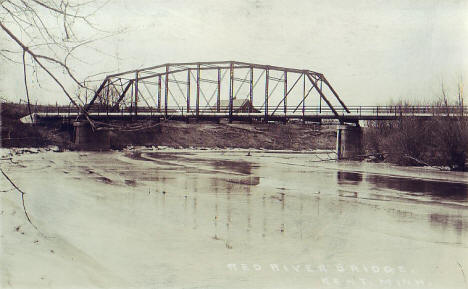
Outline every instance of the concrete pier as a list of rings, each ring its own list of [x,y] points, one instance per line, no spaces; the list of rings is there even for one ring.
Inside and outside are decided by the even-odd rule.
[[[73,123],[74,129],[74,142],[78,149],[87,150],[105,150],[110,149],[110,135],[109,131],[105,130],[96,131],[92,129],[91,124],[87,121],[78,121]]]
[[[360,159],[363,151],[362,144],[362,131],[361,127],[357,126],[347,125],[337,125],[337,137],[336,150],[338,159]]]

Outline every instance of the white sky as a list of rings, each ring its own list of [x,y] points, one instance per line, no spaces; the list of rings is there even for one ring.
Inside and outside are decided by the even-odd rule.
[[[324,73],[346,103],[350,105],[385,104],[392,100],[404,99],[422,101],[434,98],[439,95],[442,80],[453,96],[459,78],[468,84],[468,1],[464,0],[404,0],[376,1],[364,0],[346,1],[288,0],[241,0],[237,1],[211,0],[186,1],[180,0],[113,0],[95,16],[93,22],[108,30],[127,29],[124,33],[100,41],[97,45],[106,55],[90,50],[83,50],[82,55],[87,63],[73,62],[73,68],[80,77],[107,71],[120,71],[171,62],[233,60],[308,69]],[[0,71],[0,93],[10,99],[24,98],[21,65],[11,64],[2,59]],[[42,88],[32,86],[33,94],[40,102],[66,102],[62,94],[44,76]],[[2,34],[1,41],[8,41]]]

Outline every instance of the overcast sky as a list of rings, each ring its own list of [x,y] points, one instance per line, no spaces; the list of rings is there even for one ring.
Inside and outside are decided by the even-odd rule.
[[[441,81],[445,82],[453,95],[458,81],[461,77],[466,86],[468,82],[468,0],[415,0],[411,1],[395,0],[377,1],[357,0],[351,1],[281,0],[241,0],[237,1],[203,0],[192,1],[172,0],[119,0],[110,2],[92,20],[105,30],[127,30],[96,44],[104,54],[89,50],[81,52],[87,63],[73,62],[73,67],[80,77],[107,71],[113,72],[171,62],[233,60],[308,69],[324,73],[347,104],[385,104],[392,100],[405,99],[423,101],[439,96]],[[0,93],[11,99],[24,98],[24,88],[21,84],[21,66],[9,63],[2,59],[0,74]],[[53,102],[64,98],[52,85],[46,84],[45,78],[43,88],[33,87],[34,97],[46,102]]]

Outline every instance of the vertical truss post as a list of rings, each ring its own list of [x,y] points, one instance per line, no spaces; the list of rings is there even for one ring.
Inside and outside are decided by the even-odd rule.
[[[217,102],[216,106],[217,110],[216,110],[219,114],[220,110],[220,104],[221,86],[221,70],[222,69],[218,68],[217,73]]]
[[[319,112],[321,115],[322,111],[322,97],[319,97]],[[320,80],[320,91],[322,91],[322,80]]]
[[[305,124],[305,108],[306,92],[306,87],[305,74],[303,74],[303,91],[302,108],[303,121]]]
[[[249,89],[250,102],[249,107],[249,113],[253,112],[252,111],[253,105],[253,76],[254,78],[253,71],[253,66],[251,66],[250,68],[250,72]]]
[[[196,77],[197,85],[196,102],[196,115],[199,116],[199,108],[200,90],[200,64],[197,64],[197,79]]]
[[[136,72],[135,81],[135,99],[134,99],[135,101],[134,114],[137,115],[138,103],[138,92],[139,94],[138,87],[138,72]]]
[[[230,64],[230,81],[229,100],[229,122],[232,123],[233,108],[233,104],[234,86],[234,66],[232,62]]]
[[[106,113],[108,117],[109,111],[109,99],[110,87],[111,83],[109,78],[106,90]]]
[[[264,121],[267,122],[268,122],[268,107],[269,89],[269,70],[268,66],[265,70],[266,79],[265,82],[265,106],[264,111],[265,109],[265,114]]]
[[[168,77],[169,67],[170,66],[166,65],[165,83],[165,106],[164,111],[166,119],[168,115],[168,94],[169,90],[168,87],[169,81]]]
[[[133,111],[134,95],[134,86],[135,82],[132,82],[131,89],[130,104],[130,108],[129,115],[130,113],[130,116]]]
[[[190,79],[191,71],[192,70],[188,69],[187,74],[187,107],[186,111],[188,115],[190,111]]]
[[[287,112],[287,96],[288,92],[287,77],[287,72],[285,69],[284,74],[284,99],[283,103],[284,107],[284,113],[286,116]]]
[[[161,77],[159,74],[158,81],[158,97],[157,101],[158,100],[157,104],[158,112],[161,112]]]
[[[87,103],[88,97],[88,91],[86,88],[85,93],[85,103]],[[84,81],[84,86],[86,86],[86,81]]]

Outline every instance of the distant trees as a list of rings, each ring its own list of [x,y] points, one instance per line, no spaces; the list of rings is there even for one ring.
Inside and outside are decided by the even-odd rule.
[[[447,167],[451,170],[467,170],[466,159],[468,155],[468,122],[467,118],[462,116],[463,112],[463,98],[461,86],[459,86],[457,98],[451,102],[444,88],[442,88],[442,97],[436,102],[433,105],[438,113],[430,120],[425,120],[420,118],[414,117],[403,118],[398,120],[382,121],[369,121],[368,126],[369,126],[364,135],[364,142],[368,153],[374,153],[383,155],[387,161],[403,165],[426,165]],[[403,108],[409,104],[402,104]]]

